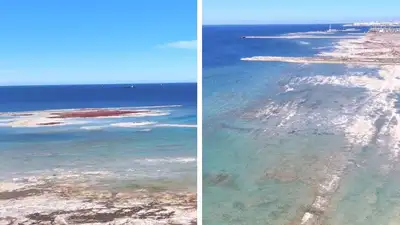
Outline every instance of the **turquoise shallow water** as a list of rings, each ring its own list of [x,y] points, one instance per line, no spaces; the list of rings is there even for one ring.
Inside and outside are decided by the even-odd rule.
[[[397,137],[387,130],[397,130],[394,116],[388,112],[393,106],[384,103],[395,99],[396,91],[391,89],[390,94],[381,101],[379,96],[386,95],[385,91],[375,91],[368,88],[389,78],[379,76],[376,68],[358,68],[339,65],[305,65],[299,64],[242,62],[239,58],[260,55],[295,56],[310,56],[329,50],[338,42],[325,39],[300,40],[305,41],[264,39],[248,40],[239,39],[244,35],[280,35],[289,33],[325,30],[325,25],[296,25],[277,26],[204,26],[204,50],[203,91],[204,95],[203,142],[203,214],[205,224],[301,224],[304,216],[310,213],[318,217],[316,224],[397,224],[399,220],[398,162],[392,155]]]
[[[109,189],[146,189],[158,191],[196,191],[196,87],[194,83],[163,87],[171,90],[159,90],[159,86],[137,86],[133,92],[122,87],[114,86],[89,86],[70,86],[50,87],[25,87],[6,88],[1,91],[14,94],[8,98],[1,99],[4,104],[0,111],[7,112],[11,111],[40,113],[44,110],[96,107],[101,108],[118,107],[155,111],[159,114],[136,117],[106,118],[95,118],[73,119],[74,123],[61,126],[21,127],[10,127],[10,121],[26,118],[22,116],[1,116],[0,121],[0,178],[2,182],[6,182],[39,184],[45,182],[89,184],[93,187]],[[55,102],[45,94],[49,92],[60,93],[71,95],[62,97]],[[82,98],[74,96],[80,92],[85,92],[89,89],[93,92]],[[145,96],[149,93],[157,94],[157,90],[161,96],[157,99]],[[23,97],[23,93],[29,92],[37,96]],[[97,103],[91,101],[97,98],[95,93],[99,93]],[[25,101],[30,102],[29,106],[25,105]],[[104,92],[109,92],[106,98]],[[140,98],[138,93],[145,97]],[[131,95],[130,99],[125,95]],[[16,96],[21,93],[21,97]]]

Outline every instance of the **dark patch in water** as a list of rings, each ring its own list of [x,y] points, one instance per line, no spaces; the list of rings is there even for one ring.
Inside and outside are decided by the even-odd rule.
[[[317,130],[319,129],[314,129],[312,132],[313,135],[319,135],[317,136],[324,135],[335,135],[335,133],[333,132],[323,131]]]
[[[394,126],[398,125],[398,121],[399,122],[396,117],[393,117],[390,122],[390,124]]]
[[[159,148],[164,148],[162,149],[169,148],[176,148],[184,146],[180,144],[160,144],[162,145],[157,145],[154,147]]]
[[[220,123],[220,127],[223,128],[237,131],[242,132],[249,132],[256,131],[254,132],[261,131],[262,131],[262,129],[254,128],[249,128],[233,126],[225,123]]]
[[[63,123],[59,122],[48,122],[46,123],[39,123],[36,125],[43,126],[58,125],[60,125]]]
[[[396,94],[396,97],[395,95],[396,100],[394,104],[395,104],[395,108],[397,109],[397,113],[400,114],[400,94]]]
[[[170,119],[183,120],[187,120],[196,118],[196,115],[189,115],[185,116],[175,116]]]
[[[375,132],[371,142],[374,143],[376,142],[378,134],[379,134],[382,128],[388,121],[388,120],[385,115],[381,115],[374,123],[375,129],[376,127],[376,132]]]
[[[238,187],[233,176],[223,171],[215,174],[204,174],[204,179],[202,179],[208,183],[208,184],[220,186],[224,186],[235,189],[238,189]]]
[[[319,106],[323,103],[322,100],[317,100],[309,106],[311,107],[309,108],[314,109],[318,109]]]
[[[256,207],[261,208],[263,208],[267,209],[271,207],[272,206],[276,206],[274,205],[278,204],[279,200],[277,199],[273,199],[275,200],[268,201],[264,201],[256,205]]]
[[[237,209],[241,211],[244,211],[246,208],[245,204],[241,202],[237,201],[236,200],[233,204],[233,208]]]

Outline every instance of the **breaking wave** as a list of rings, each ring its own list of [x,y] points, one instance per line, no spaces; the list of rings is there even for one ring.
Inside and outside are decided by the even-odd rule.
[[[126,127],[124,128],[131,127],[137,127],[150,126],[156,124],[156,122],[147,121],[143,122],[128,122],[114,123],[109,126],[116,127]]]
[[[195,128],[198,126],[194,124],[172,124],[160,123],[153,121],[144,121],[142,122],[126,122],[114,123],[105,125],[101,125],[95,126],[96,125],[90,126],[86,126],[80,127],[80,129],[87,130],[100,130],[112,127],[123,128],[136,128],[149,127],[139,131],[141,131],[147,132],[145,131],[151,131],[151,128],[161,127],[182,128]]]
[[[141,163],[139,162],[154,163],[156,164],[161,163],[189,163],[196,162],[196,158],[192,157],[182,157],[172,158],[168,157],[166,158],[148,158],[135,160],[135,161]]]
[[[183,128],[195,128],[198,126],[194,124],[157,124],[154,126],[159,127],[176,127],[180,128],[178,127]]]

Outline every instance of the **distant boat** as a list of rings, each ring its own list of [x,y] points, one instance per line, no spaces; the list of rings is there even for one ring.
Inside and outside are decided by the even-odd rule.
[[[133,85],[128,86],[124,87],[125,88],[137,88]]]

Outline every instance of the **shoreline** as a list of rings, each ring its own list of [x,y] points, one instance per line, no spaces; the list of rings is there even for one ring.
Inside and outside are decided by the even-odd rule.
[[[180,107],[175,105],[170,107],[151,108],[146,108],[142,107],[138,108],[90,108],[72,109],[50,110],[20,112],[6,112],[0,113],[0,127],[9,127],[13,128],[20,127],[46,127],[72,125],[84,125],[88,123],[87,121],[99,119],[135,118],[168,116],[170,112],[169,108]],[[6,118],[5,123],[1,123],[1,117]]]
[[[287,35],[285,36],[243,36],[240,38],[245,39],[355,39],[359,37],[355,36],[331,36],[313,35]]]
[[[48,184],[44,183],[31,185],[21,185],[10,183],[3,183],[0,187],[0,224],[88,224],[161,224],[196,224],[196,192],[150,191],[142,189],[134,189],[121,191],[113,190],[101,190],[93,188],[90,184],[59,184],[61,183]]]
[[[377,58],[364,58],[366,59],[358,58],[343,58],[343,59],[331,57],[286,57],[264,56],[253,56],[255,57],[243,58],[240,60],[245,61],[252,61],[273,62],[277,62],[300,63],[324,64],[342,64],[365,65],[396,65],[400,64],[400,59],[396,58],[383,58],[385,59]]]
[[[321,53],[313,57],[287,57],[265,56],[257,56],[241,58],[242,61],[267,61],[279,62],[302,63],[334,64],[377,65],[400,65],[400,33],[369,33],[361,37],[355,37],[355,39],[349,40],[341,40],[335,48],[336,48],[333,52]]]
[[[392,94],[400,91],[400,62],[389,65],[379,66],[379,73],[377,77],[361,76],[350,76],[342,78],[334,77],[316,77],[310,78],[310,83],[316,85],[336,85],[350,87],[360,87],[365,89],[369,93],[370,97],[356,112],[356,114],[349,118],[348,123],[338,126],[338,128],[343,127],[345,136],[349,145],[345,151],[336,153],[342,159],[327,168],[326,177],[316,187],[316,192],[313,200],[298,217],[294,218],[292,222],[302,225],[308,225],[323,224],[326,220],[326,213],[332,213],[333,208],[337,207],[332,199],[334,198],[346,174],[354,172],[351,168],[355,165],[351,160],[356,157],[361,153],[363,149],[382,137],[390,137],[384,143],[378,142],[376,144],[378,148],[382,148],[387,151],[392,164],[396,163],[398,155],[400,151],[396,144],[400,139],[400,126],[392,121],[399,121],[400,117],[395,106],[396,98]],[[395,34],[369,34],[357,40],[344,40],[340,41],[333,52],[323,53],[321,55],[327,55],[333,58],[347,57],[351,58],[357,63],[369,57],[364,57],[372,52],[378,60],[384,60],[396,58],[400,49],[400,34]],[[381,129],[376,128],[376,123],[382,119],[385,116],[385,123]],[[368,65],[371,66],[377,64],[371,63],[365,63],[364,66]],[[354,62],[349,62],[344,64],[351,66]],[[334,153],[331,157],[335,157]]]
[[[115,224],[156,224],[160,225],[175,224],[193,225],[197,223],[195,172],[193,168],[197,159],[191,154],[152,154],[162,149],[180,151],[188,142],[180,143],[181,136],[170,136],[166,133],[165,137],[172,141],[154,142],[152,129],[159,128],[196,128],[195,124],[177,124],[181,121],[168,118],[172,111],[185,107],[182,105],[165,105],[118,107],[51,109],[0,113],[0,129],[6,135],[15,135],[9,146],[3,144],[5,159],[10,158],[10,163],[6,162],[0,181],[0,225],[39,224],[82,224],[86,225]],[[68,135],[79,131],[77,141]],[[165,134],[163,130],[154,132],[158,135]],[[23,138],[33,137],[25,143]],[[100,130],[93,133],[85,130]],[[135,150],[143,152],[135,154]]]

